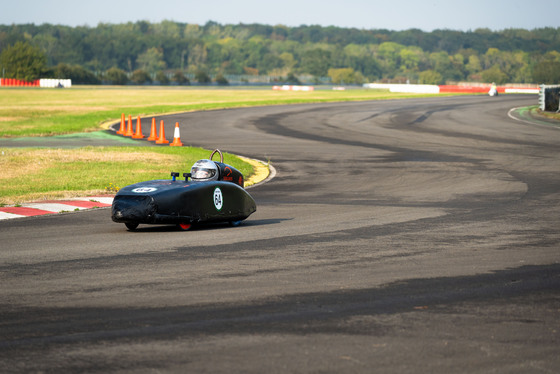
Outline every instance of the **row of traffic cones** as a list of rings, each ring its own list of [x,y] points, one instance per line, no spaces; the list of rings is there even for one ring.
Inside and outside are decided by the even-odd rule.
[[[157,134],[156,122],[155,118],[152,118],[151,131],[150,136],[146,139],[149,141],[155,141],[156,144],[168,144],[171,146],[183,146],[180,137],[179,123],[177,121],[174,130],[174,137],[173,141],[170,145],[169,142],[165,137],[164,122],[162,119],[160,123],[160,127],[159,136]],[[133,132],[132,127],[132,118],[130,114],[128,117],[128,125],[126,124],[124,112],[121,116],[121,122],[120,129],[115,133],[125,136],[130,137],[134,139],[143,139],[144,137],[141,127],[141,121],[140,116],[137,117],[136,130],[137,131]]]

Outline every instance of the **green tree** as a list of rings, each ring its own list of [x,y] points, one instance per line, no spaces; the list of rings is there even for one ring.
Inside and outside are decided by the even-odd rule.
[[[178,70],[174,73],[172,80],[178,84],[181,85],[187,85],[191,83],[187,77],[186,78],[182,71]]]
[[[211,83],[211,79],[208,74],[204,71],[202,70],[198,70],[195,74],[195,78],[198,83],[205,84]]]
[[[131,80],[133,82],[140,85],[147,83],[151,83],[153,81],[148,73],[148,72],[142,69],[137,69],[132,73]]]
[[[544,59],[547,60],[553,61],[560,62],[560,52],[555,50],[554,51],[550,51],[548,52],[544,55]]]
[[[189,49],[188,60],[188,65],[193,65],[191,66],[197,67],[202,66],[206,61],[208,55],[207,46],[203,43],[197,43]]]
[[[470,55],[468,58],[468,62],[465,67],[470,74],[475,74],[481,71],[482,69],[480,59],[478,56],[474,55]]]
[[[481,73],[482,79],[483,81],[488,83],[493,82],[497,84],[502,84],[507,82],[508,81],[508,77],[500,68],[497,64],[486,70],[485,70]]]
[[[499,49],[495,48],[489,48],[483,56],[484,62],[484,69],[488,69],[495,65],[501,60],[500,55],[501,53]]]
[[[71,65],[63,63],[59,63],[57,66],[52,69],[52,77],[60,79],[71,79],[73,84],[100,84],[100,79],[91,72],[79,65]]]
[[[377,50],[377,55],[380,59],[383,72],[387,75],[393,76],[397,71],[400,66],[400,53],[404,46],[394,42],[385,42],[380,44]]]
[[[284,67],[285,68],[289,70],[293,69],[297,62],[295,61],[294,56],[292,53],[288,52],[284,52],[279,55],[279,58],[283,61]]]
[[[530,54],[522,51],[518,51],[512,54],[512,60],[513,62],[512,67],[509,73],[512,82],[519,83],[532,83],[531,58]]]
[[[533,77],[534,81],[540,84],[560,84],[560,62],[556,61],[549,61],[543,61],[536,64],[533,69]]]
[[[29,82],[40,78],[46,69],[47,65],[47,59],[44,53],[38,48],[26,42],[16,42],[15,44],[4,49],[0,55],[0,67],[5,77],[28,81]]]
[[[297,78],[293,72],[290,72],[287,76],[284,83],[297,85],[301,84],[300,80]]]
[[[390,61],[395,65],[397,65],[398,60],[400,56],[400,53],[404,46],[394,42],[385,42],[380,44],[377,52],[381,58]]]
[[[422,50],[416,47],[409,48],[405,48],[400,51],[400,55],[401,67],[402,70],[407,70],[416,71],[419,65],[423,54]]]
[[[114,67],[111,68],[106,71],[105,75],[105,79],[111,84],[116,85],[124,85],[128,82],[128,78],[125,72],[121,69]]]
[[[311,74],[315,76],[325,76],[328,74],[328,70],[330,66],[331,52],[329,51],[318,48],[305,52],[303,55],[302,54],[300,67],[303,72]]]
[[[219,84],[220,85],[229,85],[229,81],[220,73],[215,77],[215,82]]]
[[[163,52],[159,49],[154,47],[147,49],[143,54],[139,55],[136,61],[140,69],[141,69],[151,74],[155,74],[157,71],[162,70],[166,68],[166,64],[163,58]]]
[[[444,51],[433,53],[429,55],[430,62],[432,66],[435,71],[442,75],[444,81],[451,80],[457,81],[463,79],[463,74],[459,67],[458,63],[455,57],[450,56]],[[456,56],[460,59],[463,57]],[[460,67],[463,66],[461,61]]]
[[[168,77],[167,76],[163,71],[158,71],[155,78],[161,85],[166,85],[170,82]]]
[[[334,84],[359,84],[363,83],[364,79],[363,75],[359,72],[355,72],[353,68],[332,68],[328,70],[328,75],[331,79]]]
[[[185,27],[184,32],[184,36],[187,38],[192,39],[196,39],[200,38],[203,34],[203,30],[196,24],[187,24]]]
[[[435,71],[431,70],[427,70],[420,73],[419,74],[419,83],[422,84],[430,84],[435,85],[442,84],[443,82],[443,78],[441,74]]]
[[[275,55],[270,53],[266,53],[261,59],[257,65],[259,69],[259,70],[269,72],[273,71],[275,69],[280,68],[284,66],[284,61],[279,57]]]
[[[160,23],[153,25],[153,30],[156,35],[161,36],[172,38],[178,38],[181,36],[181,32],[180,28],[178,24],[172,21],[165,20]]]

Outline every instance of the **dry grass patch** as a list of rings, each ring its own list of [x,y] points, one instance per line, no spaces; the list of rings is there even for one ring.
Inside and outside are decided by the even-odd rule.
[[[0,164],[0,179],[8,179],[22,176],[34,173],[38,173],[45,169],[55,166],[62,167],[66,164],[74,164],[78,162],[97,163],[123,163],[136,162],[140,160],[153,165],[160,165],[165,166],[176,161],[179,156],[167,155],[148,152],[128,152],[120,151],[104,152],[103,148],[99,149],[28,149],[20,149],[6,148],[1,151]],[[140,172],[149,172],[154,168],[142,170]]]
[[[24,119],[21,117],[12,117],[0,116],[0,122],[11,122],[18,121]]]
[[[0,204],[9,205],[36,200],[77,196],[84,196],[106,192],[113,193],[121,187],[141,181],[156,179],[169,179],[171,171],[188,172],[196,160],[209,157],[210,151],[199,148],[175,147],[86,147],[74,149],[14,148],[0,148]],[[248,178],[254,170],[250,165],[231,155],[225,154],[226,162],[237,168]]]

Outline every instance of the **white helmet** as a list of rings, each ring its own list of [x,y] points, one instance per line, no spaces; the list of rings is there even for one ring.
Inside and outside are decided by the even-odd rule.
[[[217,180],[219,175],[218,174],[218,169],[216,163],[212,161],[207,159],[197,161],[192,167],[191,170],[191,177],[193,181],[208,181]]]

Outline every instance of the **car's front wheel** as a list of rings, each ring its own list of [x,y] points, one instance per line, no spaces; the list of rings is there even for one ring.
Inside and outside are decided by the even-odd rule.
[[[126,222],[125,225],[129,231],[133,231],[138,227],[139,223],[137,222]]]

